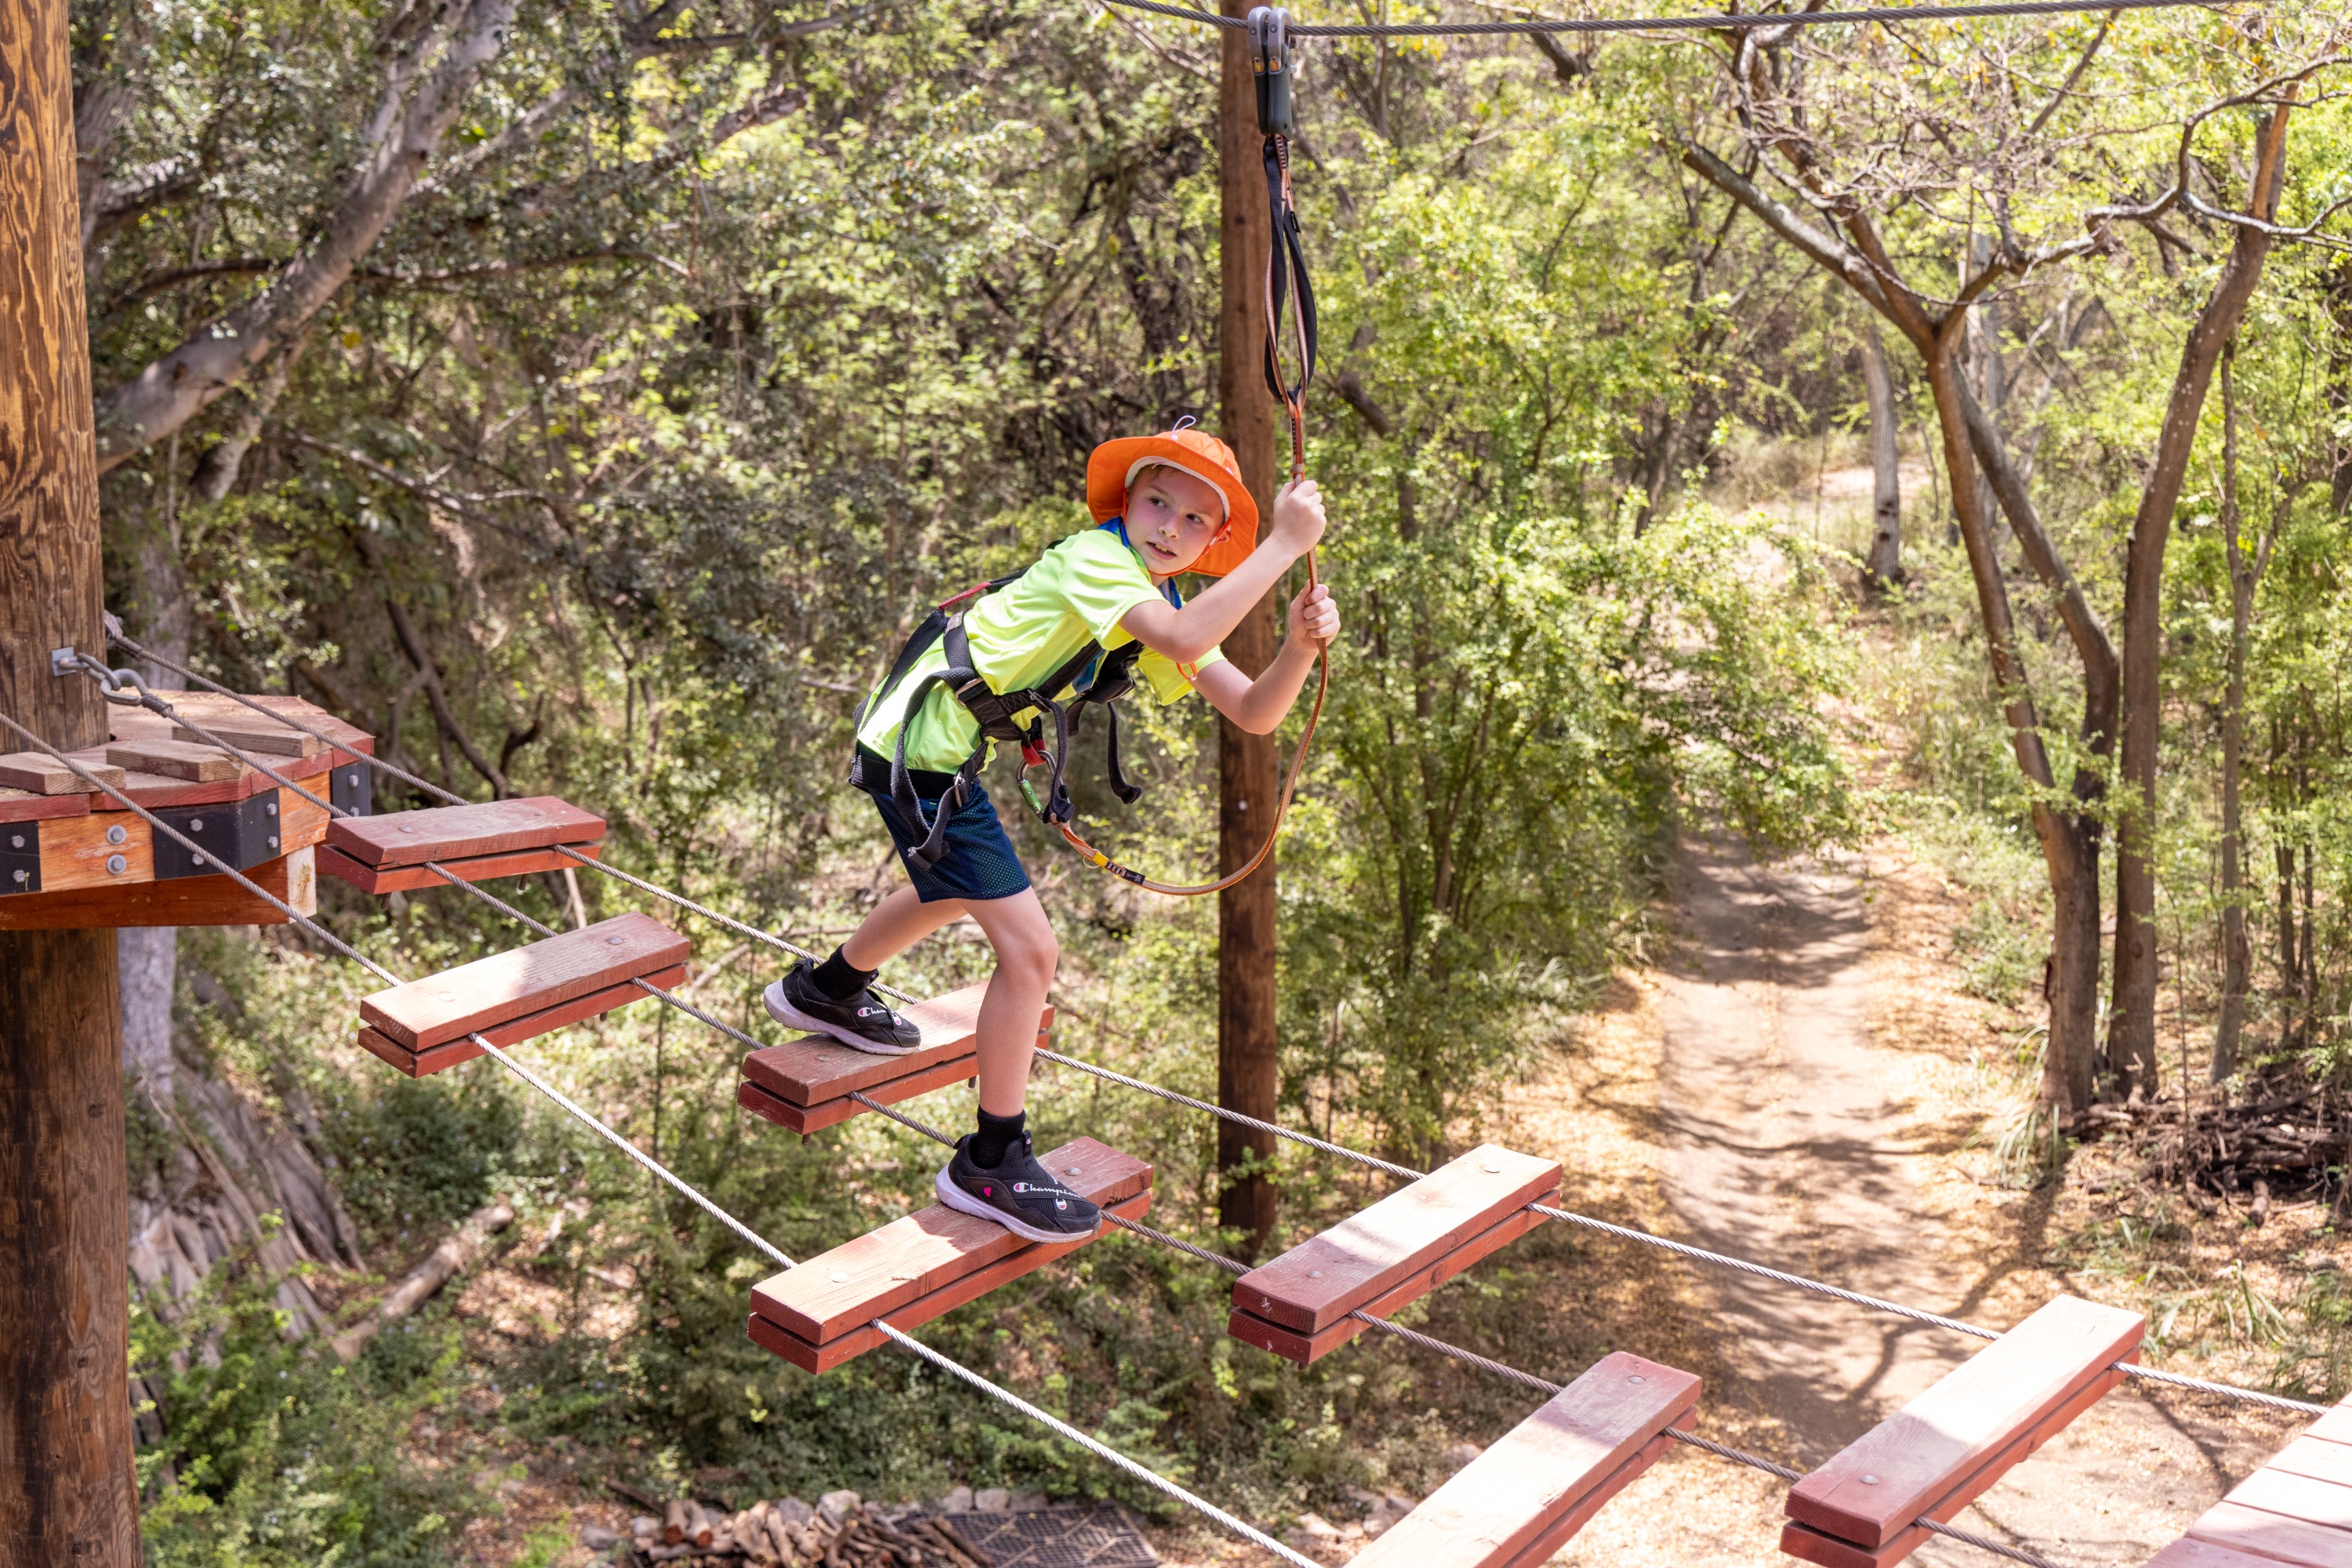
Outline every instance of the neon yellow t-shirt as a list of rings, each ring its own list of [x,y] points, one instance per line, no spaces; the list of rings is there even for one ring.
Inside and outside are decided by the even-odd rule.
[[[1118,623],[1135,605],[1163,596],[1139,556],[1118,532],[1097,528],[1060,540],[1014,583],[971,604],[963,617],[974,667],[994,691],[1016,690],[1045,680],[1091,639],[1108,652],[1135,640]],[[908,732],[907,760],[908,767],[946,773],[959,768],[980,740],[977,723],[950,692],[935,688]],[[857,733],[857,742],[883,758],[892,756],[907,703],[926,677],[947,667],[943,641],[934,643],[883,699],[871,698]],[[1194,663],[1181,664],[1147,647],[1136,659],[1135,673],[1164,704],[1189,693],[1199,670],[1223,658],[1213,647]],[[1017,716],[1024,724],[1033,710]]]

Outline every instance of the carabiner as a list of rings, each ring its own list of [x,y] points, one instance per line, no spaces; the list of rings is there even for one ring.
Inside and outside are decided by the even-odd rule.
[[[1253,63],[1259,127],[1263,137],[1289,136],[1295,133],[1286,9],[1261,5],[1248,13],[1247,25]]]

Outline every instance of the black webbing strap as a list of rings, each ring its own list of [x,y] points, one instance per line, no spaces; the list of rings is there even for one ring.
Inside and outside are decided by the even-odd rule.
[[[1272,233],[1265,285],[1268,333],[1265,348],[1265,375],[1268,387],[1285,405],[1292,425],[1294,478],[1303,466],[1303,400],[1319,353],[1317,313],[1288,175],[1288,142],[1295,130],[1287,13],[1281,8],[1259,6],[1247,16]],[[1293,292],[1297,296],[1299,372],[1296,383],[1285,383],[1278,351],[1285,304]]]

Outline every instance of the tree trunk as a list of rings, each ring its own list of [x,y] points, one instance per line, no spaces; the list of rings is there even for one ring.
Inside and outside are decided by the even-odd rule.
[[[1222,293],[1219,378],[1223,429],[1263,517],[1270,519],[1276,464],[1274,402],[1262,378],[1264,275],[1271,236],[1256,121],[1255,80],[1244,32],[1223,29],[1219,129]],[[1219,1104],[1262,1121],[1274,1121],[1278,1108],[1276,858],[1271,855],[1257,874],[1219,895]],[[1252,735],[1220,718],[1220,874],[1246,863],[1271,826],[1279,778],[1273,736]],[[1241,1255],[1253,1259],[1274,1228],[1279,1193],[1268,1172],[1276,1152],[1274,1136],[1221,1120],[1218,1130],[1221,1224],[1242,1234]],[[1277,633],[1276,595],[1271,592],[1223,644],[1225,656],[1244,673],[1255,676],[1274,659]],[[1227,16],[1245,15],[1244,0],[1223,0]]]
[[[0,1563],[133,1568],[140,1559],[128,1370],[127,1210],[121,1028],[108,931],[0,933]],[[100,744],[107,735],[103,707],[90,680],[51,674],[47,651],[67,644],[102,653],[102,574],[66,4],[61,0],[19,0],[0,7],[0,271],[8,329],[0,332],[0,710],[62,750]]]
[[[2242,514],[2239,503],[2235,399],[2231,368],[2234,348],[2225,351],[2221,368],[2224,419],[2224,440],[2221,520],[2231,593],[2231,625],[2222,721],[2221,824],[2220,844],[2223,977],[2221,1003],[2210,1068],[2210,1082],[2222,1083],[2236,1072],[2251,975],[2251,954],[2244,906],[2242,790],[2247,645],[2259,563],[2249,560],[2241,538]]]
[[[1883,588],[1902,580],[1901,501],[1899,467],[1899,432],[1892,378],[1876,323],[1865,320],[1863,336],[1863,364],[1869,416],[1870,447],[1874,475],[1873,536],[1864,567],[1871,584]]]
[[[2272,247],[2269,234],[2241,225],[2212,294],[2186,342],[2127,546],[2122,636],[2123,714],[2116,861],[2117,913],[2106,1065],[2123,1093],[2153,1098],[2158,1086],[2155,1016],[2158,968],[2154,864],[2155,798],[2161,725],[2161,588],[2166,548],[2210,384],[2224,347],[2235,334]],[[2275,212],[2290,110],[2283,106],[2260,130],[2248,206],[2265,220]]]

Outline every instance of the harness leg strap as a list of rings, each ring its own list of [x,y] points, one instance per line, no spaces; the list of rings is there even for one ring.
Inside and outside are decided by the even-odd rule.
[[[1120,719],[1116,704],[1103,704],[1108,728],[1108,778],[1113,792],[1123,805],[1132,805],[1144,793],[1141,787],[1132,784],[1124,776],[1120,753]]]

